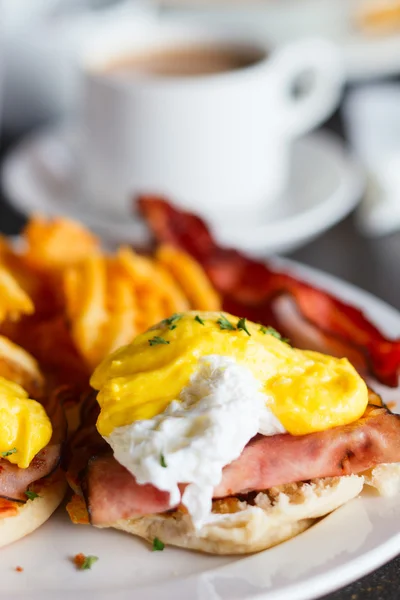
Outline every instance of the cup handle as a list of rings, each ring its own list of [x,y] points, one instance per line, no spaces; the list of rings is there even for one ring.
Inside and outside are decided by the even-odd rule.
[[[339,50],[333,43],[323,40],[304,40],[288,45],[278,52],[275,58],[278,79],[277,84],[279,108],[279,112],[282,117],[282,127],[289,138],[301,135],[324,121],[333,111],[339,102],[344,81],[344,71],[341,63]],[[309,89],[296,97],[294,93],[295,86],[301,76],[310,74],[312,78]]]

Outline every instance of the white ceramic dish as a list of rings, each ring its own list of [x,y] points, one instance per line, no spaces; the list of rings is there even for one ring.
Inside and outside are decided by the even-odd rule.
[[[72,525],[62,509],[42,528],[30,536],[1,551],[0,573],[2,596],[10,600],[89,600],[94,597],[98,600],[152,600],[157,597],[166,600],[310,600],[342,586],[373,570],[396,555],[400,549],[400,497],[388,499],[364,492],[361,497],[352,501],[299,536],[274,548],[250,557],[211,557],[172,548],[153,553],[146,543],[119,532]],[[391,335],[400,335],[400,314],[392,308],[370,295],[332,277],[289,261],[283,261],[284,266],[314,283],[363,308],[384,331]],[[99,560],[90,571],[76,572],[70,558],[78,552],[97,555]],[[398,393],[385,394],[383,398],[392,400]],[[25,568],[21,574],[15,571],[17,564]]]
[[[213,21],[252,28],[262,32],[273,45],[291,41],[303,37],[324,37],[336,42],[343,52],[344,65],[348,79],[354,81],[396,74],[400,72],[400,63],[398,59],[400,51],[400,34],[369,34],[356,26],[356,14],[362,4],[359,0],[270,0],[264,3],[238,3],[227,10],[221,2],[218,6],[212,7],[210,3],[202,3],[196,0],[185,6],[181,0],[165,0],[165,4],[169,5],[169,12],[175,16],[187,16],[191,18],[203,18]],[[374,4],[379,7],[379,0]]]
[[[270,209],[267,221],[250,230],[241,226],[226,229],[223,224],[213,232],[220,242],[237,247],[251,254],[262,255],[284,252],[303,245],[346,216],[355,206],[361,197],[364,185],[363,173],[339,139],[329,132],[316,132],[294,142],[292,153],[290,181],[279,202]],[[111,206],[108,212],[97,211],[85,199],[80,183],[84,175],[80,169],[77,132],[75,127],[58,127],[37,132],[19,144],[4,160],[2,174],[3,189],[11,204],[24,213],[40,212],[46,214],[63,214],[78,218],[109,242],[130,242],[140,246],[146,244],[148,233],[142,223],[132,215],[132,220],[115,215]]]

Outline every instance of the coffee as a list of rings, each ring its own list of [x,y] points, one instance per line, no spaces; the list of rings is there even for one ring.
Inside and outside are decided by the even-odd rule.
[[[196,45],[170,47],[134,54],[128,54],[114,59],[103,67],[102,71],[117,76],[121,75],[126,76],[138,74],[146,74],[154,76],[170,76],[179,77],[205,75],[223,73],[245,68],[255,64],[265,57],[264,51],[250,46]]]

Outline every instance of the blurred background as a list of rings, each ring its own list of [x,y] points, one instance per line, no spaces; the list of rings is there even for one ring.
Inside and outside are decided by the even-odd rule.
[[[186,23],[238,32],[249,39],[263,40],[271,50],[271,62],[282,49],[304,40],[327,40],[335,47],[342,85],[335,101],[331,100],[322,124],[318,122],[285,143],[290,154],[289,168],[282,187],[256,224],[244,226],[240,219],[227,229],[216,219],[212,224],[217,237],[226,245],[234,243],[247,252],[259,256],[283,253],[341,276],[400,306],[391,282],[397,273],[400,217],[400,82],[400,0],[277,0],[241,1],[159,0],[1,0],[0,86],[1,126],[1,228],[8,233],[17,234],[27,214],[40,211],[49,214],[66,214],[80,219],[112,243],[126,241],[139,244],[144,243],[145,235],[133,211],[130,216],[117,211],[117,200],[109,197],[100,203],[91,198],[85,184],[87,158],[81,142],[83,130],[87,124],[82,117],[83,91],[86,77],[81,58],[92,40],[100,41],[132,26],[132,38],[151,22],[161,27],[170,23]],[[303,76],[300,72],[293,94],[307,86],[306,68]],[[101,121],[107,122],[107,102],[102,103]],[[98,167],[99,187],[103,180]]]
[[[206,217],[220,241],[260,257],[283,254],[354,283],[400,309],[397,283],[400,245],[400,0],[140,0],[0,0],[0,231],[16,236],[31,213],[62,214],[77,218],[102,235],[106,245],[123,241],[142,246],[147,236],[134,210],[134,194],[121,200],[116,189],[129,170],[143,177],[141,191],[153,192],[148,174],[163,172],[165,187],[157,184],[157,192],[189,186],[199,174],[198,191],[203,186],[218,198],[207,205],[208,191],[194,201],[178,194],[168,199]],[[286,98],[265,104],[249,92],[250,79],[233,74],[236,97],[248,107],[230,122],[226,121],[231,93],[217,111],[205,113],[224,78],[211,79],[191,111],[192,94],[186,84],[164,88],[147,103],[147,86],[134,93],[125,91],[132,84],[89,72],[83,58],[91,44],[106,48],[111,37],[147,40],[148,27],[166,28],[177,25],[234,33],[269,48],[261,66],[270,73],[269,91],[272,96],[282,80],[282,71],[293,72]],[[224,174],[222,184],[235,183],[243,159],[244,191],[252,181],[252,168],[265,140],[270,142],[264,159],[267,187],[285,162],[279,185],[260,216],[251,222],[250,198],[242,197],[237,215],[227,227],[228,218],[216,218],[212,211],[220,201],[225,215],[231,217],[229,194],[213,188],[227,150],[233,162],[239,158],[239,165]],[[399,567],[393,562],[365,580],[329,596],[333,600],[372,597],[384,598],[389,587],[398,598]],[[284,135],[284,110],[290,97],[304,99],[314,86],[319,95],[319,104],[308,110],[307,124],[299,120],[296,135]],[[220,153],[208,170],[199,168],[217,147]],[[191,132],[189,124],[204,123],[205,137]],[[92,192],[87,184],[91,153],[99,156],[91,171]],[[116,193],[102,197],[102,187],[112,187],[110,179],[115,177]],[[190,142],[178,151],[178,138],[185,139],[184,127]],[[314,43],[328,44],[323,52],[310,51]],[[301,53],[293,52],[293,44],[303,44]],[[312,62],[316,69],[313,81],[308,67]],[[174,171],[174,180],[168,188],[168,176]],[[299,59],[300,54],[309,56],[305,65]],[[162,122],[166,132],[157,137]]]

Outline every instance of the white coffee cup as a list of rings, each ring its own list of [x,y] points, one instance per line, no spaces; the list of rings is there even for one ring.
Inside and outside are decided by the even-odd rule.
[[[191,25],[187,23],[149,24],[133,31],[131,25],[103,34],[100,43],[92,42],[86,53],[84,64],[84,90],[82,120],[82,154],[84,181],[88,199],[99,209],[131,216],[134,198],[141,194],[159,194],[171,199],[176,204],[216,222],[222,218],[227,222],[239,219],[250,222],[265,218],[270,204],[278,199],[289,178],[291,140],[319,124],[335,109],[341,95],[342,73],[339,55],[334,45],[322,40],[301,41],[272,52],[265,42],[235,33]],[[258,48],[262,52],[263,58],[249,67],[210,75],[176,76],[154,76],[132,73],[117,76],[107,71],[107,64],[122,57],[169,47],[176,48],[190,45],[213,46],[226,44]],[[294,98],[293,89],[302,74],[310,74],[308,91]]]

